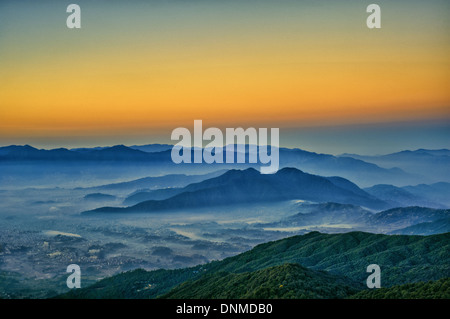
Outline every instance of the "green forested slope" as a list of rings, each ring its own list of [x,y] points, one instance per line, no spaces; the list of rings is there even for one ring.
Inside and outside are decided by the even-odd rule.
[[[313,232],[305,235],[292,237],[259,245],[247,252],[218,261],[190,268],[150,271],[138,270],[120,274],[100,281],[90,287],[75,289],[60,297],[67,298],[153,298],[167,294],[171,289],[184,282],[201,278],[206,286],[210,282],[201,276],[212,276],[216,281],[225,275],[230,280],[238,281],[243,277],[231,275],[247,273],[255,282],[265,273],[248,274],[259,270],[288,263],[301,265],[310,269],[326,271],[348,283],[351,281],[364,284],[368,274],[365,269],[371,264],[378,264],[381,268],[381,279],[383,287],[434,280],[450,277],[450,233],[428,236],[387,235],[356,232],[341,234],[324,234]],[[278,267],[270,270],[279,274]]]
[[[189,299],[263,299],[277,298],[290,299],[343,298],[355,293],[363,287],[343,277],[335,276],[322,271],[316,271],[303,267],[298,264],[285,264],[251,272],[239,273],[239,274],[219,272],[208,274],[196,280],[186,282],[172,289],[169,293],[162,296],[162,298]]]
[[[450,278],[442,278],[442,279],[435,281],[412,283],[387,288],[364,290],[350,297],[353,299],[450,299]]]
[[[238,272],[251,271],[285,263],[297,263],[309,268],[325,270],[335,274],[344,275],[356,281],[364,282],[367,277],[366,267],[371,264],[377,264],[381,267],[383,286],[386,287],[411,282],[435,280],[445,277],[450,277],[450,233],[428,236],[387,235],[358,232],[354,232],[342,234],[322,234],[315,231],[305,235],[292,237],[259,245],[249,251],[218,262],[212,262],[208,267],[208,271],[217,271]]]

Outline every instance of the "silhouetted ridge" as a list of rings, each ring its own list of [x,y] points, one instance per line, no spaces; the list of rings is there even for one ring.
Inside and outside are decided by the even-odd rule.
[[[333,202],[379,208],[383,208],[387,205],[382,201],[377,199],[358,188],[356,193],[346,188],[339,187],[325,177],[308,174],[294,168],[284,168],[273,174],[261,174],[253,168],[242,170],[231,170],[219,176],[186,186],[177,190],[171,190],[172,197],[162,200],[151,200],[142,202],[130,207],[120,209],[100,208],[90,212],[154,212],[164,210],[171,210],[208,207],[261,202],[272,202],[298,199],[321,202]],[[348,180],[347,184],[352,184]]]

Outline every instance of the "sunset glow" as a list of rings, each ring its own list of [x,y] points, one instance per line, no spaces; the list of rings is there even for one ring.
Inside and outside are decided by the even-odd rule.
[[[163,5],[156,2],[107,5],[107,2],[80,1],[83,27],[79,30],[70,30],[65,25],[65,4],[22,2],[9,2],[0,4],[0,118],[0,133],[3,137],[69,135],[90,136],[112,132],[116,135],[135,134],[139,131],[165,132],[181,125],[190,125],[195,118],[216,126],[259,126],[296,127],[450,118],[450,93],[448,89],[450,60],[447,13],[450,6],[444,1],[412,2],[407,6],[389,1],[379,1],[383,11],[383,28],[372,31],[365,26],[365,4],[359,1],[325,2],[316,6],[309,2],[244,1],[214,2],[193,1],[188,4],[169,1]]]

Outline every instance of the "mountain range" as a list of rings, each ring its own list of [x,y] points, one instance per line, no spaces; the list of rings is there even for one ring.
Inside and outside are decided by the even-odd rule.
[[[399,229],[389,232],[389,234],[416,235],[420,235],[424,236],[433,234],[446,233],[450,232],[450,217],[444,217],[444,218],[432,220],[432,221],[417,223],[413,225],[403,228]]]
[[[426,235],[449,232],[448,220],[450,219],[450,209],[435,209],[415,206],[409,207],[398,207],[374,213],[359,206],[349,204],[327,203],[321,203],[319,204],[303,204],[298,208],[299,213],[284,218],[277,222],[258,224],[256,225],[265,229],[278,229],[282,228],[293,229],[312,229],[310,227],[326,229],[329,231],[356,230],[363,230],[377,233],[406,234],[413,235],[417,234]]]
[[[450,159],[450,150],[446,149],[435,150],[419,149],[414,151],[406,150],[385,155],[373,156],[366,156],[354,154],[343,154],[340,156],[362,160],[369,163],[372,163],[384,168],[389,168],[396,167],[408,172],[414,172],[417,174],[425,176],[431,180],[449,182],[448,178],[450,175],[450,167],[449,163]]]
[[[87,187],[80,187],[74,188],[78,190],[82,189],[100,191],[120,191],[122,192],[127,191],[139,192],[147,192],[152,189],[160,191],[175,187],[182,187],[221,175],[227,171],[225,170],[219,170],[210,173],[194,175],[178,174],[171,174],[159,176],[151,176],[123,182],[106,184],[102,185]]]
[[[160,190],[158,195],[170,193],[170,197],[159,200],[147,200],[126,208],[116,207],[103,207],[84,213],[106,213],[149,212],[210,207],[238,204],[242,204],[262,202],[276,202],[290,200],[304,200],[320,202],[329,201],[354,204],[377,209],[388,207],[386,203],[365,192],[349,181],[342,178],[333,177],[329,178],[305,173],[295,168],[284,168],[273,174],[262,174],[252,168],[244,170],[231,170],[217,177],[212,178],[177,189]]]
[[[450,183],[441,182],[429,185],[421,184],[414,186],[397,187],[392,185],[379,184],[365,189],[363,190],[372,195],[389,203],[393,206],[418,206],[438,208],[450,208]]]
[[[294,167],[308,173],[326,176],[340,176],[350,180],[362,187],[368,187],[378,184],[391,184],[397,186],[413,185],[421,183],[450,182],[450,174],[448,170],[450,158],[445,151],[427,151],[426,154],[437,154],[428,156],[429,160],[425,159],[420,161],[416,160],[418,155],[414,152],[405,152],[404,157],[411,156],[410,160],[383,162],[375,158],[349,154],[338,156],[315,153],[299,149],[279,148],[280,167]],[[21,146],[13,145],[0,148],[0,166],[13,163],[17,166],[21,163],[28,165],[32,162],[36,165],[40,165],[44,163],[51,163],[66,164],[72,168],[79,166],[96,164],[101,165],[113,165],[129,166],[162,167],[189,171],[202,169],[205,174],[205,169],[214,170],[221,169],[259,167],[261,163],[253,164],[185,164],[174,165],[171,159],[171,145],[163,144],[135,145],[129,147],[122,145],[107,147],[83,148],[68,149],[62,148],[49,150],[37,149],[29,145]],[[12,174],[10,170],[5,170],[4,174]],[[415,165],[403,165],[406,161]],[[427,173],[428,169],[433,172],[433,176]],[[246,150],[248,158],[248,145]]]
[[[54,162],[63,161],[67,161],[71,162],[76,161],[145,161],[162,159],[163,157],[159,158],[152,153],[149,153],[127,147],[123,145],[118,145],[110,147],[99,147],[90,149],[86,148],[82,149],[74,149],[70,150],[65,148],[61,148],[48,150],[42,149],[37,149],[29,145],[21,146],[12,145],[10,146],[0,148],[0,161],[6,162],[11,161],[49,161]]]

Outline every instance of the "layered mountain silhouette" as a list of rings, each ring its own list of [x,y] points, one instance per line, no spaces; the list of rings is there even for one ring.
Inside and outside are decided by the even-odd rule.
[[[139,203],[150,200],[164,200],[176,195],[182,192],[182,188],[179,187],[175,188],[166,188],[147,191],[141,191],[141,190],[134,192],[125,198],[122,205],[129,206],[135,205]]]
[[[85,199],[83,200],[94,201],[111,201],[116,200],[116,197],[112,195],[100,193],[91,193],[93,194],[88,194],[83,197]]]
[[[449,207],[450,207],[450,183],[444,182],[440,182],[428,185],[426,184],[421,184],[414,186],[406,186],[401,188],[406,191],[417,196],[426,198],[427,200],[435,202],[440,203]]]
[[[253,168],[243,170],[231,170],[220,176],[187,186],[183,188],[169,191],[176,193],[171,197],[161,200],[148,200],[127,208],[109,207],[99,208],[85,213],[143,212],[155,212],[160,211],[210,207],[237,204],[264,202],[273,202],[291,200],[304,200],[322,202],[331,201],[341,203],[349,203],[372,208],[383,208],[388,207],[386,203],[368,194],[349,181],[338,178],[329,178],[308,174],[294,168],[284,168],[273,174],[261,174]]]
[[[438,219],[431,221],[427,222],[423,222],[415,224],[414,225],[399,229],[389,232],[389,234],[415,235],[420,235],[424,236],[429,235],[443,233],[450,233],[450,217]],[[450,212],[449,211],[448,216],[450,216]]]
[[[151,190],[152,191],[145,190],[141,190],[137,191],[130,195],[124,200],[123,204],[127,206],[134,205],[144,201],[151,200],[160,200],[167,199],[178,194],[182,193],[184,190],[178,187],[180,185],[176,183],[175,187],[163,189]],[[355,184],[344,178],[340,177],[327,177],[326,179],[336,186],[347,190],[355,194],[363,197],[367,197],[368,193],[374,197],[384,200],[384,197],[379,197],[372,193],[367,191],[360,188]],[[408,203],[403,200],[400,205],[397,201],[390,201],[388,196],[386,202],[390,203],[392,207],[397,206],[404,206],[417,205],[434,207],[441,208],[446,208],[441,205],[431,205],[433,203],[430,201],[422,201],[418,200],[413,202]],[[417,196],[411,194],[411,198],[416,198]],[[430,205],[424,205],[424,203],[429,203]],[[391,187],[395,188],[394,186]]]
[[[344,154],[341,156],[362,160],[369,163],[372,163],[384,168],[388,168],[397,167],[409,172],[413,172],[424,176],[429,180],[450,182],[450,150],[446,149],[435,150],[423,149],[419,149],[414,151],[407,150],[390,154],[377,156],[365,156],[354,154]]]
[[[358,225],[367,225],[374,213],[355,205],[347,204],[342,204],[330,202],[326,203],[303,205],[301,210],[303,211],[286,218],[278,222],[276,222],[261,224],[262,227],[297,227],[315,225],[335,225],[339,224]]]
[[[211,169],[212,165],[220,168],[246,168],[250,167],[259,168],[261,164],[248,164],[248,160],[245,164],[183,164],[175,165],[171,159],[171,146],[164,144],[152,144],[140,146],[135,145],[130,147],[119,145],[108,147],[102,147],[67,149],[63,148],[50,150],[38,149],[28,145],[0,147],[0,163],[14,163],[14,165],[27,164],[32,160],[37,166],[41,163],[52,163],[56,162],[60,164],[68,163],[71,168],[88,164],[119,164],[125,167],[139,164],[148,167],[162,166],[190,169]],[[406,172],[398,167],[383,168],[375,164],[353,157],[342,157],[305,151],[300,149],[279,148],[280,167],[294,167],[309,173],[325,176],[340,176],[358,183],[362,186],[369,186],[382,183],[408,185],[423,182],[423,176],[418,176],[415,171]],[[246,159],[250,155],[246,146]]]
[[[170,160],[170,151],[156,152],[145,152],[140,150],[127,147],[123,145],[118,145],[110,147],[103,147],[74,149],[70,150],[65,148],[61,148],[48,150],[35,148],[29,145],[21,146],[11,145],[13,146],[1,147],[0,150],[0,162],[16,161],[44,161],[57,162],[66,161],[70,162],[77,161],[115,161],[124,162],[129,161],[133,162],[148,161],[165,161]]]
[[[404,188],[396,187],[392,185],[379,184],[368,188],[363,189],[368,193],[391,204],[393,206],[399,207],[402,206],[417,206],[437,208],[446,208],[449,206],[439,203],[438,201],[429,199],[422,194],[418,193],[413,193],[408,191]]]
[[[123,191],[129,191],[140,190],[136,193],[152,193],[144,190],[156,189],[154,191],[166,191],[168,187],[182,187],[211,178],[216,177],[223,174],[227,170],[220,170],[205,174],[192,175],[180,174],[171,174],[160,176],[151,176],[128,181],[124,182],[114,183],[82,188],[80,187],[75,189],[85,189],[103,191],[114,191],[118,190]]]
[[[173,145],[165,144],[150,144],[146,145],[134,145],[129,147],[136,150],[138,150],[149,153],[160,152],[170,150],[172,149]]]
[[[383,168],[373,163],[348,156],[336,156],[305,151],[300,149],[280,149],[280,167],[295,167],[313,174],[318,174],[324,176],[338,175],[357,183],[361,186],[367,187],[376,184],[386,183],[398,185],[397,186],[414,184],[418,180],[423,180],[423,176],[418,176],[415,171],[405,171],[395,166],[391,166],[387,168]]]
[[[300,212],[276,222],[266,223],[257,225],[258,227],[269,228],[280,228],[304,227],[311,226],[324,228],[342,225],[344,225],[348,228],[376,232],[413,235],[421,234],[432,235],[430,234],[444,233],[448,231],[448,222],[450,218],[450,210],[446,209],[434,209],[430,208],[413,206],[409,207],[398,207],[374,213],[359,206],[349,204],[329,203],[321,203],[319,204],[313,204],[303,205],[299,208]]]
[[[438,220],[450,217],[450,210],[436,209],[421,207],[401,207],[397,208],[394,208],[380,212],[371,216],[368,223],[382,227],[398,228],[409,227],[415,224],[422,223],[432,222]]]

